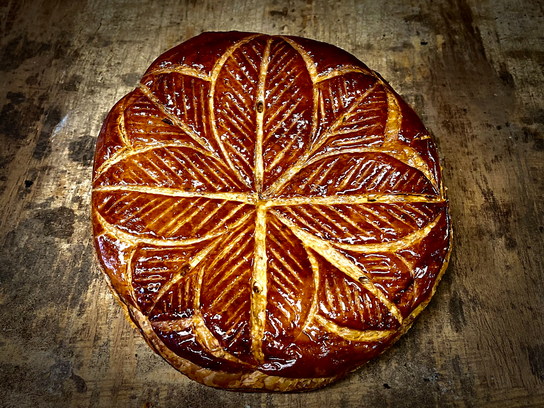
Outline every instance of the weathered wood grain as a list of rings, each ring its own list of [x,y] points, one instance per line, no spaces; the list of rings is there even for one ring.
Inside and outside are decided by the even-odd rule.
[[[104,1],[3,0],[0,4],[0,401],[1,407],[38,406],[48,407],[175,406],[208,407],[387,407],[474,407],[536,407],[544,405],[544,295],[544,97],[544,9],[541,2],[444,0],[423,3],[406,1],[375,2],[318,0],[298,1]],[[232,29],[304,36],[339,45],[382,74],[415,108],[435,137],[442,160],[454,224],[454,250],[449,268],[434,299],[407,335],[391,349],[343,381],[319,391],[303,394],[243,394],[210,389],[186,379],[153,353],[127,321],[113,299],[94,259],[89,221],[90,178],[95,139],[105,115],[117,100],[132,89],[153,59],[171,47],[203,31]]]

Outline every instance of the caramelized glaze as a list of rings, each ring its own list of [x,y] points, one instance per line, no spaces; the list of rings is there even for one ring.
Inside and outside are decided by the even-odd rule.
[[[233,32],[202,34],[165,53],[150,66],[138,88],[118,102],[106,119],[96,146],[92,206],[95,246],[112,289],[151,346],[183,373],[205,384],[217,387],[287,391],[315,388],[336,380],[380,353],[403,334],[430,299],[447,264],[451,243],[451,226],[435,146],[418,117],[379,75],[345,52],[333,46],[305,39]]]

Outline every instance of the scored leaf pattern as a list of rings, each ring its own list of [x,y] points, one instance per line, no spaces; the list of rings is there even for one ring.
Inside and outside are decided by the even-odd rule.
[[[191,297],[196,277],[190,266],[190,262],[198,253],[200,249],[198,244],[167,248],[155,245],[138,244],[133,255],[132,274],[132,284],[136,299],[143,312],[149,315],[152,320],[174,320],[192,316],[194,308],[194,301]]]
[[[250,318],[252,267],[252,258],[254,251],[254,237],[255,219],[250,219],[247,223],[227,236],[209,255],[202,265],[204,272],[203,276],[200,303],[204,321],[219,341],[221,346],[242,359],[252,360],[250,350]]]
[[[351,194],[378,193],[437,195],[436,189],[420,170],[415,169],[384,153],[374,151],[372,152],[346,154],[338,153],[319,160],[315,163],[309,162],[306,167],[293,177],[290,184],[286,185],[280,192],[280,197],[295,195],[312,195],[325,196]]]
[[[240,176],[247,185],[251,186],[255,165],[254,160],[256,143],[257,111],[256,107],[260,80],[260,66],[257,62],[262,60],[266,49],[266,40],[258,39],[249,43],[237,47],[224,63],[220,70],[215,84],[213,110],[218,138],[224,157]]]
[[[430,223],[444,207],[444,203],[368,203],[366,204],[342,204],[328,205],[304,204],[297,206],[287,206],[275,208],[277,212],[296,223],[304,230],[324,240],[348,244],[364,244],[397,241]]]
[[[320,106],[319,117],[322,133],[318,137],[323,150],[328,151],[352,147],[378,146],[383,141],[387,115],[387,95],[383,85],[378,82],[376,78],[357,73],[352,73],[319,83],[319,92]]]
[[[284,337],[294,341],[299,335],[310,312],[315,285],[311,263],[303,247],[299,244],[296,236],[284,225],[272,216],[267,225],[268,293],[268,308],[266,334],[269,338]]]
[[[306,96],[312,94],[313,88],[311,77],[307,71],[298,69],[303,63],[302,57],[288,44],[283,41],[276,40],[271,42],[270,51],[270,60],[266,74],[263,99],[264,103],[262,154],[264,164],[263,189],[266,189],[275,182],[285,169],[286,164],[299,158],[308,146],[312,133],[314,102]]]
[[[208,192],[212,187],[214,192],[244,191],[243,184],[230,174],[229,170],[220,162],[203,151],[188,147],[168,146],[161,146],[148,149],[132,154],[126,154],[123,160],[111,165],[107,170],[103,172],[97,180],[95,185],[101,187],[121,185],[171,188],[187,192]]]
[[[116,227],[120,231],[143,238],[163,240],[201,240],[208,237],[222,234],[246,218],[253,210],[251,206],[246,204],[232,201],[208,199],[203,197],[193,198],[181,198],[144,192],[107,191],[96,193],[96,199],[102,201],[98,208],[105,222]]]
[[[312,369],[311,355],[302,351],[321,348],[316,326],[347,346],[367,350],[356,345],[392,338],[419,305],[430,297],[449,249],[450,231],[447,203],[443,195],[434,145],[415,130],[424,126],[403,123],[404,118],[419,122],[387,84],[362,65],[346,65],[320,71],[326,64],[315,62],[310,42],[299,43],[293,38],[254,36],[231,42],[212,63],[183,65],[197,57],[177,55],[178,63],[165,63],[148,71],[140,86],[118,104],[108,117],[98,141],[93,188],[93,217],[100,256],[115,290],[149,319],[157,335],[173,352],[209,369],[225,359],[232,370],[256,369],[293,376],[331,375],[335,367]]]
[[[381,300],[359,282],[348,277],[322,259],[320,265],[321,281],[319,298],[327,300],[320,303],[319,310],[324,316],[342,327],[359,330],[369,330],[390,329],[398,327],[399,322]]]
[[[155,145],[162,146],[166,143],[171,144],[187,144],[194,147],[200,147],[200,145],[175,123],[172,115],[168,115],[166,109],[161,109],[143,93],[141,89],[136,89],[128,99],[123,122],[127,140],[133,147],[150,147]]]

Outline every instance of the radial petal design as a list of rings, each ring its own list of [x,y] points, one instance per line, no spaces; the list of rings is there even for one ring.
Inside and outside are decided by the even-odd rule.
[[[106,120],[97,144],[93,181],[93,224],[99,257],[114,290],[149,341],[168,361],[193,378],[216,387],[285,390],[317,387],[335,379],[378,354],[402,334],[430,299],[445,268],[451,244],[451,227],[435,146],[420,120],[383,79],[341,49],[308,40],[243,33],[208,33],[162,55],[148,71],[137,89],[118,102]]]

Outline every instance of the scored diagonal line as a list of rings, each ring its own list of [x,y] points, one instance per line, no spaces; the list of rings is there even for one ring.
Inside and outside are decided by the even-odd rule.
[[[123,157],[128,153],[129,154],[134,150],[128,141],[128,136],[127,138],[124,122],[125,103],[123,102],[119,109],[123,111],[117,125],[118,130],[121,136],[121,139],[124,145],[120,150],[103,162],[96,172],[96,176],[94,177],[93,182],[105,171],[110,167],[112,162],[115,162],[116,158]]]
[[[240,52],[243,56],[246,61],[253,69],[256,73],[258,70],[258,68],[252,58],[248,55],[246,50],[242,49],[241,48]],[[240,64],[240,62],[235,56],[234,50],[231,54],[232,59],[239,64]],[[233,48],[237,48],[241,45],[248,41],[245,41],[234,45]],[[259,53],[255,51],[254,47],[251,47],[258,59]],[[255,38],[255,36],[254,35],[251,39]]]
[[[428,235],[433,228],[437,225],[442,216],[441,212],[440,214],[436,216],[434,220],[428,224],[423,229],[419,229],[399,240],[390,242],[371,244],[351,245],[349,244],[333,243],[333,245],[339,248],[361,253],[391,252],[392,253],[405,248],[419,241]]]
[[[215,193],[197,192],[185,191],[177,189],[159,187],[137,186],[129,186],[119,185],[117,186],[111,186],[95,187],[93,191],[96,192],[114,192],[118,191],[135,192],[155,195],[185,198],[200,198],[215,199],[241,202],[251,204],[255,204],[255,194],[228,192],[219,192]]]
[[[366,70],[359,67],[347,66],[342,68],[334,70],[330,72],[325,72],[318,75],[317,74],[316,83],[322,82],[333,78],[338,76],[342,76],[348,73],[358,73],[373,76],[372,72],[370,70]]]
[[[442,203],[446,201],[444,198],[424,195],[412,194],[376,194],[372,193],[368,194],[344,195],[315,197],[303,197],[281,198],[270,200],[266,203],[266,207],[285,206],[296,206],[305,204],[326,205],[354,204],[377,203]]]
[[[274,88],[272,90],[268,90],[267,93],[267,99],[269,100],[273,100],[273,103],[269,106],[274,107],[278,104],[278,103],[282,101],[282,98],[285,93],[286,92],[290,89],[290,85],[285,87],[280,90],[279,94],[275,92],[280,88],[278,88],[278,84],[276,84]],[[300,76],[302,72],[300,72],[291,80],[295,80]],[[272,82],[275,80],[273,79],[272,79],[268,82]],[[296,96],[296,93],[292,94]],[[279,71],[280,73],[283,71]],[[298,94],[298,89],[297,92]]]
[[[288,57],[290,53],[284,51],[287,46],[287,43],[283,42],[284,43],[279,43],[280,45],[276,44],[273,50],[273,54],[275,55],[279,55],[280,57],[271,65],[270,70],[271,72],[275,72],[278,66],[279,68],[280,64],[284,64],[282,65],[288,65],[288,63],[284,62],[284,59]]]
[[[162,74],[177,73],[201,79],[209,82],[211,79],[208,75],[196,69],[185,66],[175,66],[177,67],[172,67],[156,69],[146,74],[144,77],[161,75]]]
[[[296,100],[290,107],[285,106],[281,106],[275,110],[271,116],[267,118],[267,125],[271,123],[281,114],[281,118],[277,122],[275,126],[271,129],[266,129],[268,134],[265,141],[269,139],[276,131],[279,127],[283,125],[284,123],[300,104],[303,100],[302,96]],[[297,90],[290,95],[292,100],[298,92]],[[293,123],[297,123],[296,119]],[[289,130],[294,125],[292,124]]]
[[[245,365],[247,364],[233,355],[224,350],[219,341],[213,334],[206,325],[202,316],[200,312],[196,312],[194,318],[194,329],[195,335],[199,343],[213,355],[216,357],[221,358]]]
[[[317,314],[315,316],[316,320],[330,332],[335,333],[344,338],[351,341],[370,342],[374,342],[388,337],[394,334],[397,330],[366,330],[362,331],[339,326],[333,322]]]
[[[280,108],[276,108],[277,104],[283,101],[279,98],[283,95],[281,95],[269,106],[269,110],[274,110],[274,115],[267,118],[267,123],[265,127],[267,135],[264,140],[265,142],[270,139],[270,137],[274,135],[277,130],[284,125],[283,119],[289,116],[292,112],[292,110],[288,110],[287,114],[283,114],[282,120],[278,120],[276,124],[271,128],[270,127],[273,120],[278,116]],[[293,120],[289,128],[282,133],[288,134],[292,127],[298,124],[296,120]],[[293,92],[291,97],[298,96],[299,91],[298,89]],[[296,101],[295,108],[302,101],[302,97]],[[291,89],[287,86],[282,92],[283,93]],[[268,99],[271,99],[269,95]]]
[[[276,268],[277,271],[294,290],[298,289],[301,284],[303,286],[303,281],[298,277],[296,271],[289,265],[281,254],[279,254],[273,247],[269,249],[279,263],[293,275],[291,276],[298,281],[300,285],[298,286],[280,269]],[[280,248],[285,249],[281,245]]]
[[[124,101],[121,108],[122,112],[122,113],[118,123],[118,129],[123,143],[128,149],[132,149],[132,146],[129,141],[125,126],[125,104]]]

